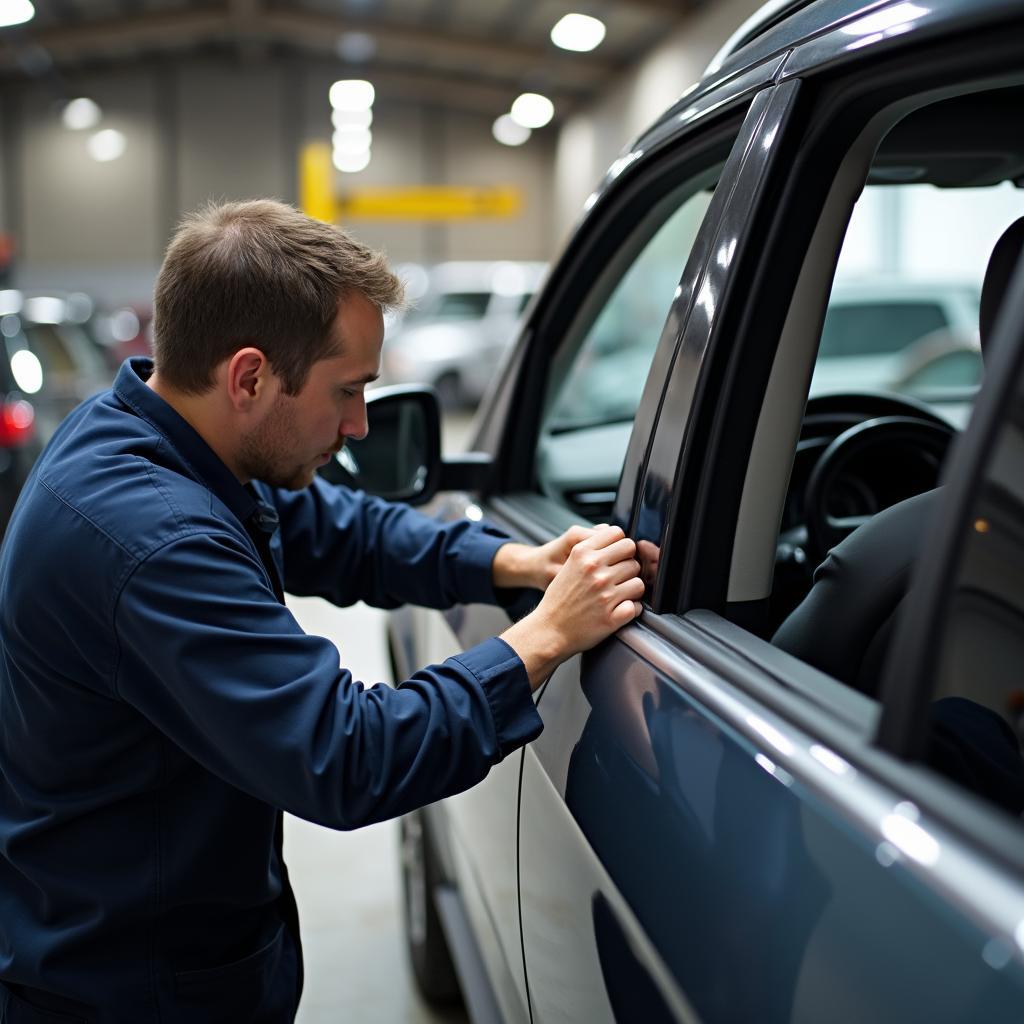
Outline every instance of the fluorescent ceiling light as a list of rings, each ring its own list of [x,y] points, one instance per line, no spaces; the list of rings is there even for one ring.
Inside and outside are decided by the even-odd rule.
[[[333,149],[336,154],[356,154],[369,151],[372,140],[372,134],[369,129],[356,127],[351,129],[339,129],[334,132],[332,138]]]
[[[356,173],[366,168],[370,161],[371,155],[369,150],[365,150],[359,153],[350,154],[334,152],[333,157],[334,166],[340,171],[348,173]]]
[[[117,159],[124,154],[126,146],[126,139],[123,133],[114,129],[104,129],[90,136],[87,144],[90,155],[98,162],[109,162]]]
[[[553,43],[563,49],[579,52],[587,52],[596,48],[604,39],[606,32],[605,24],[598,19],[590,16],[576,13],[570,13],[561,18],[551,30],[550,37]]]
[[[532,134],[532,130],[516,122],[510,114],[503,114],[494,121],[492,128],[492,134],[498,142],[508,146],[519,146],[526,142]]]
[[[101,119],[101,108],[92,100],[84,96],[70,100],[65,106],[62,113],[63,124],[70,130],[85,130],[95,127]]]
[[[22,24],[31,20],[35,14],[34,5],[28,0],[4,0],[0,5],[0,28]]]
[[[332,109],[332,123],[335,129],[341,129],[350,127],[369,128],[373,121],[373,115],[370,109],[351,111],[353,110]]]
[[[329,96],[332,108],[350,111],[365,110],[371,107],[375,98],[375,91],[373,86],[370,82],[359,79],[338,80],[330,87]]]
[[[513,120],[524,127],[532,129],[541,128],[550,122],[554,114],[554,108],[552,102],[545,96],[535,93],[524,93],[518,97],[512,105],[510,113]]]

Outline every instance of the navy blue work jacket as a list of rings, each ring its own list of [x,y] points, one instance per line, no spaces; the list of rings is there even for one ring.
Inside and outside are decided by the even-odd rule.
[[[303,492],[241,485],[190,426],[144,383],[152,364],[135,358],[122,367],[113,388],[82,405],[65,420],[35,468],[13,515],[0,560],[0,1021],[193,1024],[289,1021],[295,1013],[298,950],[280,907],[290,893],[275,838],[281,809],[334,828],[349,829],[391,817],[472,786],[503,756],[541,731],[524,666],[508,645],[494,638],[398,685],[364,688],[340,664],[330,641],[305,634],[275,594],[275,579],[253,538],[279,518],[270,548],[285,590],[346,605],[361,599],[381,608],[411,602],[433,607],[495,601],[490,562],[506,538],[485,524],[439,524],[409,509],[317,481]]]

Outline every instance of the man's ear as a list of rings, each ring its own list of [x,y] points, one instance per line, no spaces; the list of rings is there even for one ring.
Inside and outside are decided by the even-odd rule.
[[[227,369],[227,387],[230,401],[240,411],[249,411],[261,403],[273,390],[273,376],[268,359],[262,351],[254,347],[247,347],[237,351],[229,359]]]

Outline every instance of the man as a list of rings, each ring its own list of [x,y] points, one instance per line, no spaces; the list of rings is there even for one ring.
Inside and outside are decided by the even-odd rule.
[[[563,659],[600,641],[637,614],[642,590],[632,543],[617,528],[575,529],[543,548],[515,544],[488,526],[466,522],[440,525],[408,509],[327,485],[314,474],[346,441],[367,433],[363,388],[378,375],[383,309],[401,300],[401,286],[377,254],[280,203],[259,201],[214,207],[187,219],[169,246],[155,295],[155,366],[140,358],[123,365],[112,390],[85,403],[63,423],[26,484],[0,557],[0,1021],[80,1020],[112,1024],[290,1021],[302,987],[297,921],[281,853],[281,809],[335,828],[352,828],[396,815],[474,785],[500,758],[541,731],[531,693]],[[547,588],[536,609],[502,634],[393,688],[356,684],[327,640],[305,635],[283,604],[283,592],[320,595],[342,606],[362,599],[380,607],[498,600],[497,589]]]

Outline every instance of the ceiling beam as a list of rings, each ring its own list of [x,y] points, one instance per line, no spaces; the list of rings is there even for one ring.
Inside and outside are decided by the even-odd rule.
[[[542,76],[553,60],[557,60],[557,78],[592,89],[618,69],[611,62],[586,54],[563,55],[551,48],[458,33],[439,31],[299,10],[269,9],[256,0],[229,0],[222,9],[161,12],[85,21],[35,30],[30,37],[48,51],[57,65],[98,57],[107,57],[141,49],[149,50],[216,43],[258,42],[271,43],[283,41],[317,51],[333,50],[338,37],[345,31],[364,31],[376,36],[380,56],[392,58],[390,51],[455,62],[518,77]]]

